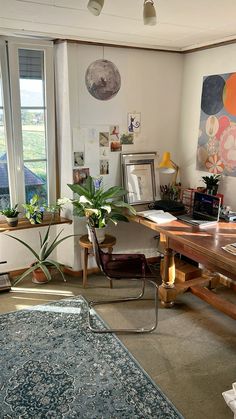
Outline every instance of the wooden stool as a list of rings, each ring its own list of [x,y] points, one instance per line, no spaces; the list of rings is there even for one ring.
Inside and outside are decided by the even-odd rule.
[[[81,257],[83,261],[83,288],[85,288],[87,283],[87,272],[88,260],[89,250],[92,249],[92,243],[88,240],[88,235],[84,235],[79,239],[79,243],[82,249],[83,254],[81,254]],[[109,235],[105,235],[105,240],[101,243],[98,245],[102,248],[106,248],[108,249],[108,253],[112,253],[113,249],[113,247],[116,243],[116,238],[113,236]],[[110,288],[112,288],[112,280],[110,283]]]

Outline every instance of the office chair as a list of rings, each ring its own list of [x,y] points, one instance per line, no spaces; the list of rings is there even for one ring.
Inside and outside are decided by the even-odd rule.
[[[103,300],[91,301],[87,304],[89,305],[88,320],[90,330],[96,333],[111,333],[115,332],[128,333],[148,333],[153,331],[156,329],[158,322],[158,286],[154,280],[156,276],[151,270],[147,263],[145,255],[141,254],[115,254],[105,253],[99,246],[94,228],[90,226],[93,248],[97,264],[101,271],[112,284],[112,279],[118,279],[141,280],[141,291],[137,296],[131,297],[121,298],[113,300]],[[116,329],[94,328],[92,324],[91,317],[92,308],[96,305],[103,304],[124,302],[141,300],[144,294],[146,283],[150,283],[154,288],[154,301],[155,319],[152,325],[146,328]]]

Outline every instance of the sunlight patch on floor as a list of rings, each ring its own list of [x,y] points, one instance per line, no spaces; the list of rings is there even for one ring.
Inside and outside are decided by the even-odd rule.
[[[70,291],[66,291],[50,289],[42,289],[42,287],[39,291],[39,288],[27,288],[17,287],[13,287],[12,286],[11,291],[15,292],[24,293],[44,294],[51,295],[68,296],[75,296],[75,294],[74,293]]]

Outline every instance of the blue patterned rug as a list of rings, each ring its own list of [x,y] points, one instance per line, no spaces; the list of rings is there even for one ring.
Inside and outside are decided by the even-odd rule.
[[[7,314],[0,315],[0,357],[1,361],[0,382],[0,419],[58,419],[62,418],[69,419],[107,419],[126,418],[130,419],[173,418],[183,418],[176,409],[151,380],[138,364],[116,336],[94,334],[87,328],[87,302],[81,297],[75,297]],[[96,325],[101,324],[102,320],[95,314]]]

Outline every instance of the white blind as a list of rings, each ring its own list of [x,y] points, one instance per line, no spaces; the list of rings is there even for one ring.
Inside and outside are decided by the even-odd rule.
[[[43,76],[44,55],[43,51],[32,50],[24,49],[19,49],[19,64],[20,78],[23,79],[27,79],[42,80]]]

